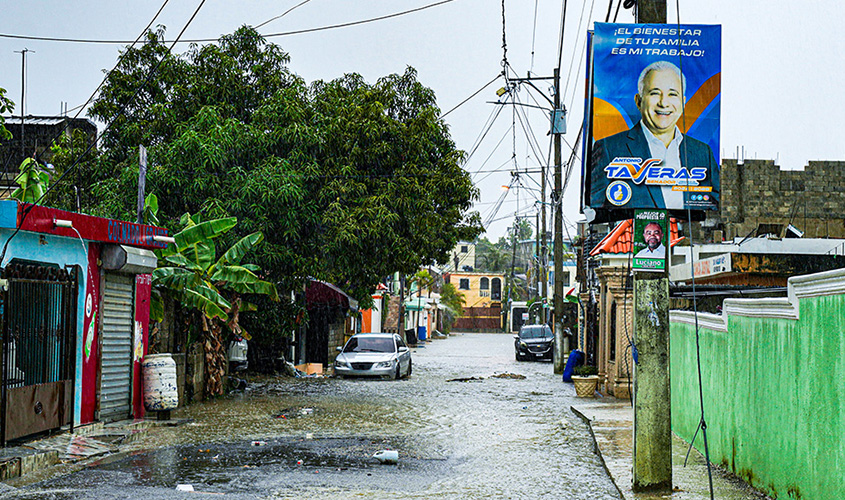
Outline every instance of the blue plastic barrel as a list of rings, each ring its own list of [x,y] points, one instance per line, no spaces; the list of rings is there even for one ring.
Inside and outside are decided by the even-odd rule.
[[[579,366],[583,364],[584,354],[581,350],[576,349],[571,351],[568,357],[563,373],[563,382],[572,382],[571,378],[575,367]]]
[[[421,342],[422,341],[426,340],[427,329],[426,326],[418,326],[418,338]]]

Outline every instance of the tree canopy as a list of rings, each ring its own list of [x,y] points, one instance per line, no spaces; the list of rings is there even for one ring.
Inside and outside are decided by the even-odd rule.
[[[138,167],[137,146],[144,145],[148,151],[147,191],[158,195],[160,223],[175,230],[182,213],[198,213],[207,218],[237,217],[240,224],[225,237],[236,239],[259,230],[266,240],[256,251],[254,260],[266,274],[265,278],[290,291],[309,276],[333,282],[366,304],[373,287],[384,277],[396,271],[412,274],[422,265],[445,261],[457,240],[471,240],[481,232],[480,217],[469,209],[478,192],[461,166],[465,153],[457,149],[440,114],[433,91],[420,83],[413,67],[370,83],[357,74],[308,84],[289,69],[289,56],[278,46],[264,40],[253,28],[244,27],[212,44],[191,47],[184,55],[170,54],[163,43],[164,29],[148,32],[147,43],[126,50],[90,110],[90,116],[111,125],[102,138],[99,154],[81,164],[78,179],[82,210],[98,215],[134,219]],[[63,187],[56,199],[75,209],[73,185]],[[57,172],[67,167],[72,155],[58,155]]]

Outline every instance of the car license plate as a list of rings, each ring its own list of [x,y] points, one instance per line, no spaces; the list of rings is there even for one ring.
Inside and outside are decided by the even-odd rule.
[[[546,353],[535,353],[536,356],[541,357]]]

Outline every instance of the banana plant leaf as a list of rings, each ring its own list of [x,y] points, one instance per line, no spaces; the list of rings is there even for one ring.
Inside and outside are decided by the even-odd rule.
[[[164,257],[164,259],[168,262],[177,266],[182,266],[193,271],[204,271],[204,268],[203,268],[191,261],[181,254],[172,254]]]
[[[209,272],[212,265],[213,265],[216,254],[216,250],[212,241],[201,241],[181,253],[186,257],[191,260],[194,266],[204,272]]]
[[[178,249],[183,252],[188,249],[202,243],[218,237],[233,228],[237,222],[237,218],[233,217],[227,218],[215,219],[190,226],[175,234],[174,238]]]
[[[230,264],[239,264],[241,260],[250,250],[263,241],[264,238],[262,232],[256,232],[244,237],[236,243],[219,258],[216,264],[216,267],[223,266]]]
[[[192,288],[202,286],[202,281],[200,277],[197,273],[176,267],[163,267],[155,270],[152,274],[152,281],[154,286],[162,286],[172,290],[180,291],[186,288]]]
[[[228,314],[220,307],[216,301],[205,296],[197,291],[187,289],[179,296],[179,300],[188,306],[199,310],[208,318],[213,318],[217,317],[223,321],[228,321]]]
[[[159,290],[153,287],[151,295],[150,308],[150,317],[152,321],[156,322],[160,322],[164,320],[164,303],[163,299]]]
[[[278,301],[279,299],[277,290],[274,284],[264,281],[260,281],[253,283],[229,283],[226,287],[241,294],[266,294],[271,300]]]
[[[220,281],[228,283],[255,283],[261,281],[260,278],[247,268],[240,266],[223,266],[219,268],[216,268],[210,279],[216,282]]]

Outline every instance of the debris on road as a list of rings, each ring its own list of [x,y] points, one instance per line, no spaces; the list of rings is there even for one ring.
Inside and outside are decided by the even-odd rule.
[[[482,381],[484,377],[462,377],[464,378],[460,378],[450,379],[446,381],[448,382],[463,382]]]
[[[513,379],[520,380],[527,378],[524,375],[505,372],[506,373],[496,374],[491,376],[491,378],[509,379]]]
[[[398,451],[394,450],[381,450],[373,455],[377,460],[383,464],[398,464]]]
[[[305,416],[313,415],[315,412],[315,408],[305,407],[300,408],[287,408],[282,410],[274,415],[273,414],[273,418],[282,419],[288,419],[299,418]]]

